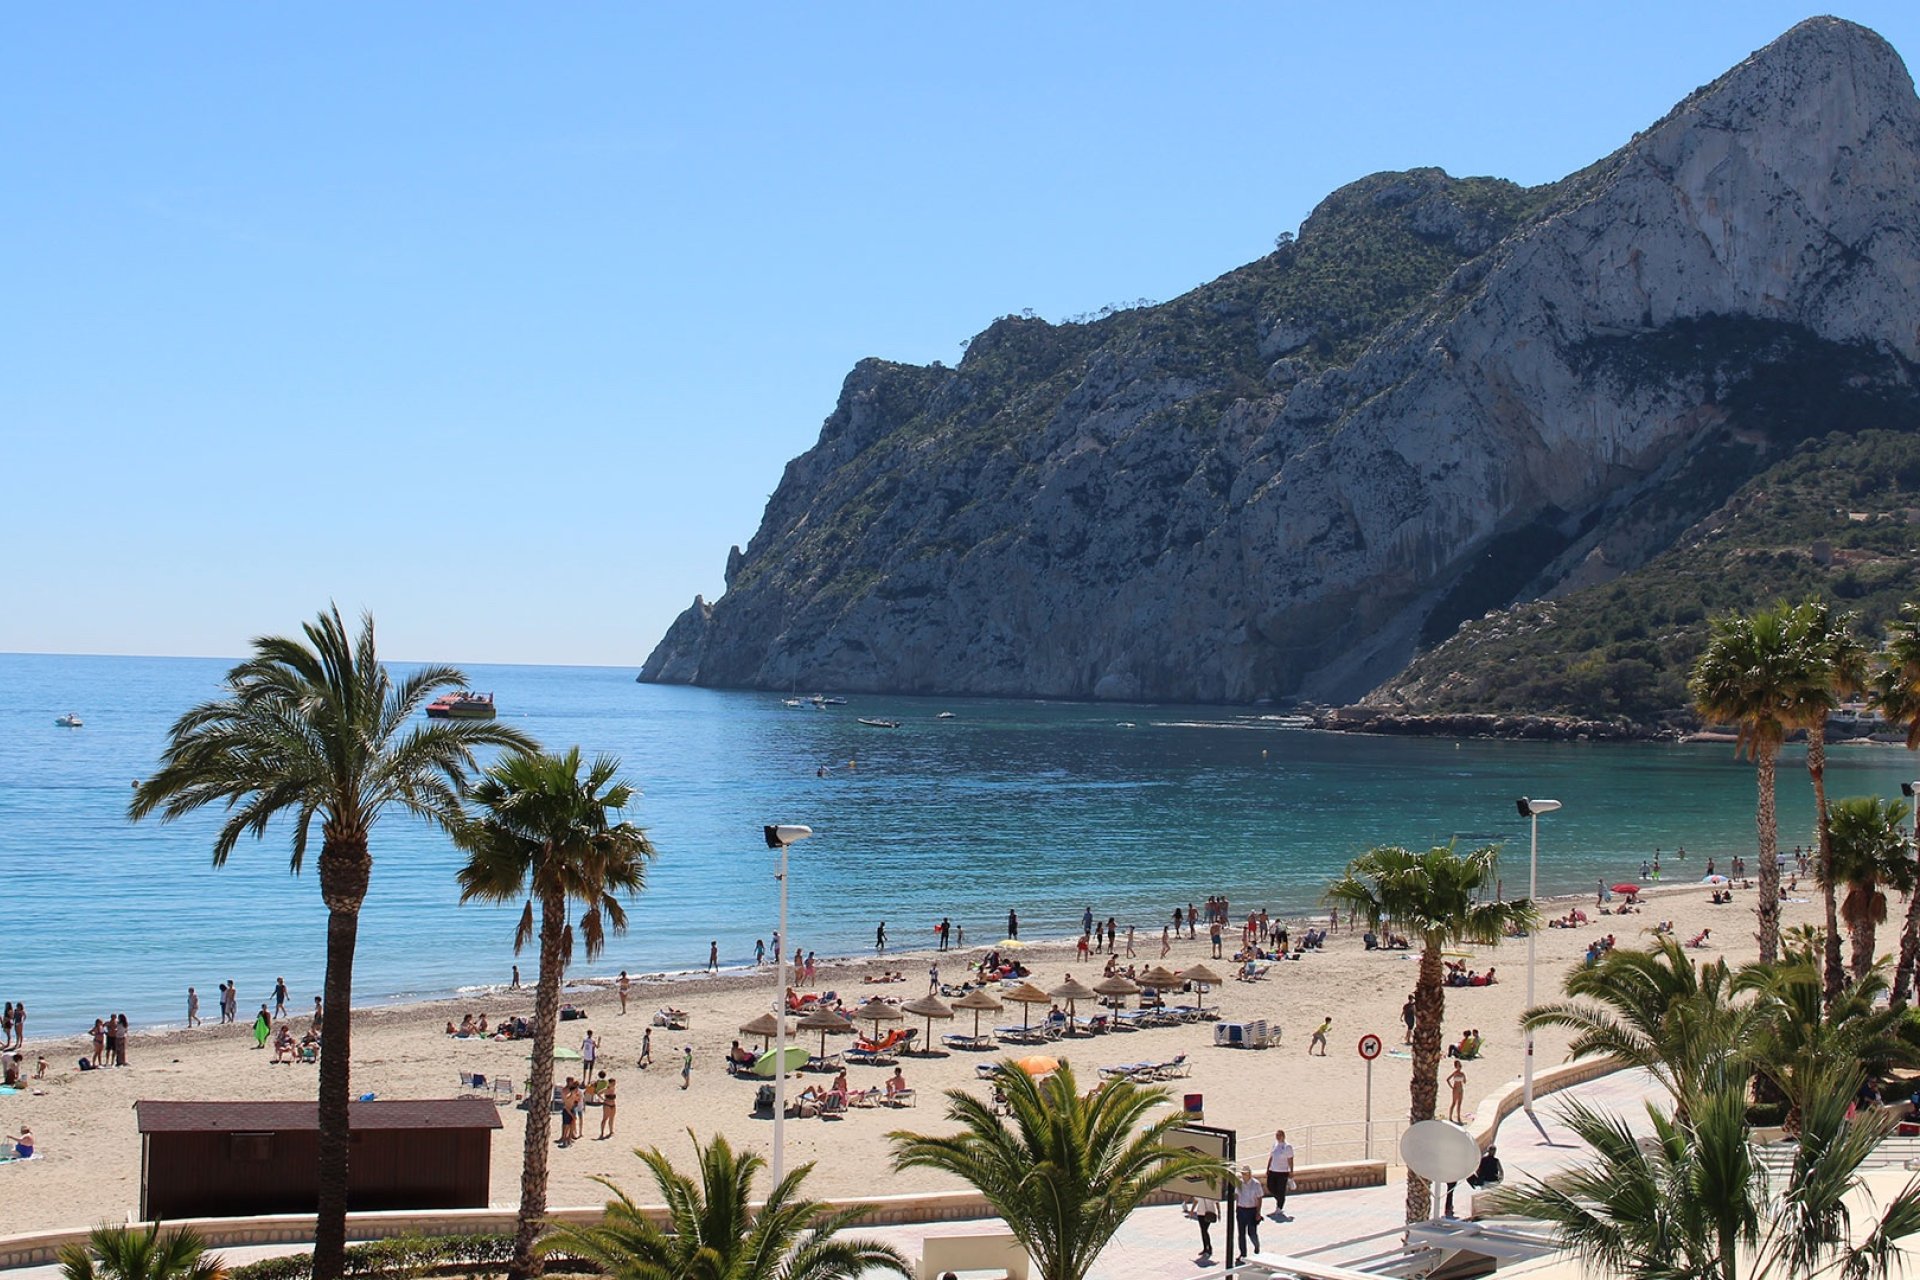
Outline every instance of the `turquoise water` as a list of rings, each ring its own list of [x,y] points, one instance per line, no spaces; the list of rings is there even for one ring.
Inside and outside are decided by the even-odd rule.
[[[806,821],[819,833],[794,851],[791,940],[826,955],[869,949],[880,919],[897,945],[930,945],[932,923],[949,913],[975,942],[999,939],[1011,905],[1029,934],[1074,931],[1084,905],[1154,934],[1175,906],[1223,892],[1238,906],[1304,912],[1348,856],[1371,843],[1507,839],[1507,891],[1524,890],[1527,834],[1512,805],[1518,794],[1562,798],[1568,808],[1542,821],[1542,891],[1578,891],[1636,873],[1643,857],[1685,844],[1692,879],[1706,855],[1752,850],[1753,772],[1724,746],[1541,744],[1385,739],[1293,731],[1233,710],[856,696],[846,708],[789,709],[775,696],[636,685],[631,668],[469,667],[476,688],[496,691],[504,717],[550,745],[616,753],[643,794],[635,810],[661,852],[625,935],[589,973],[700,968],[714,938],[726,963],[750,961],[755,938],[771,936],[777,904],[762,824]],[[212,815],[168,826],[124,820],[131,781],[152,772],[172,718],[215,692],[225,661],[0,654],[0,998],[26,1000],[33,1034],[74,1030],[110,1009],[144,1023],[179,1021],[190,982],[211,1011],[216,982],[237,978],[244,1013],[284,974],[300,1007],[320,985],[324,918],[312,872],[290,879],[285,830],[240,847],[224,870],[210,867]],[[515,911],[456,904],[456,854],[441,834],[396,815],[374,831],[375,872],[362,923],[355,992],[362,1001],[436,994],[507,979]],[[1903,749],[1837,750],[1832,794],[1894,793],[1918,766]],[[1805,839],[1812,807],[1797,752],[1783,762],[1780,815],[1786,845]],[[858,726],[861,715],[900,719],[893,731]],[[86,721],[78,731],[53,725],[69,709]]]

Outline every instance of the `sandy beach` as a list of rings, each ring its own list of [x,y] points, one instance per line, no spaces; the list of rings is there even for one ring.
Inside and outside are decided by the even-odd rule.
[[[1375,1120],[1405,1116],[1409,1070],[1399,1011],[1415,980],[1415,959],[1405,951],[1365,951],[1359,932],[1343,928],[1302,960],[1279,963],[1259,982],[1228,981],[1209,995],[1229,1019],[1263,1018],[1284,1032],[1280,1046],[1260,1052],[1213,1047],[1213,1025],[1203,1023],[1063,1040],[1037,1051],[1068,1059],[1090,1083],[1100,1065],[1189,1056],[1192,1076],[1167,1087],[1204,1096],[1207,1123],[1234,1127],[1256,1147],[1274,1127],[1286,1127],[1305,1161],[1351,1155],[1363,1109],[1363,1068],[1355,1047],[1363,1033],[1378,1033],[1389,1047],[1374,1071]],[[308,1099],[316,1086],[312,1066],[271,1065],[245,1024],[135,1035],[127,1068],[78,1072],[81,1039],[28,1041],[28,1072],[38,1052],[49,1060],[48,1078],[0,1099],[0,1131],[31,1125],[44,1155],[0,1170],[0,1231],[13,1232],[123,1219],[137,1208],[140,1152],[132,1104],[141,1099]],[[600,1066],[618,1078],[621,1100],[616,1137],[598,1141],[599,1112],[589,1108],[585,1141],[552,1153],[550,1202],[557,1206],[595,1204],[606,1198],[590,1177],[608,1175],[650,1200],[633,1147],[657,1143],[678,1157],[688,1150],[686,1129],[767,1149],[773,1125],[751,1113],[756,1081],[727,1076],[721,1059],[742,1025],[769,1007],[775,979],[771,971],[636,980],[625,1017],[611,989],[573,989],[567,996],[588,1018],[561,1024],[559,1045],[576,1047],[589,1027],[601,1042]],[[457,1000],[356,1011],[353,1091],[391,1098],[452,1096],[462,1071],[526,1078],[528,1043],[448,1038],[444,1026],[469,1011],[498,1019],[531,1013],[531,989]],[[817,1160],[813,1194],[854,1196],[943,1186],[933,1173],[888,1173],[886,1132],[897,1127],[943,1129],[941,1090],[979,1087],[974,1066],[996,1055],[958,1052],[901,1060],[918,1107],[854,1109],[845,1116],[788,1123],[788,1161]],[[1586,927],[1540,931],[1537,999],[1553,999],[1591,940],[1612,933],[1623,946],[1644,945],[1655,922],[1670,918],[1683,940],[1710,926],[1713,945],[1698,954],[1737,963],[1754,958],[1750,890],[1729,906],[1709,905],[1704,888],[1688,886],[1653,890],[1639,915],[1594,917]],[[1525,1003],[1525,941],[1471,949],[1469,967],[1500,972],[1496,986],[1447,990],[1446,1031],[1450,1043],[1471,1027],[1485,1033],[1484,1055],[1467,1065],[1467,1108],[1520,1074],[1523,1044],[1516,1020]],[[905,1001],[925,994],[930,951],[823,964],[815,987],[837,990],[850,1005],[875,994]],[[504,1108],[492,1155],[492,1200],[505,1207],[517,1202],[524,1111]],[[1071,942],[1033,944],[1017,954],[1044,990],[1068,975],[1094,983],[1102,963],[1076,962]],[[653,1011],[677,1005],[692,1018],[688,1032],[653,1029],[654,1066],[640,1071],[634,1063]],[[1212,960],[1204,929],[1199,939],[1178,941],[1165,963],[1176,968]],[[1802,892],[1785,906],[1782,925],[1819,922],[1819,900]],[[957,984],[985,947],[939,956],[943,980]],[[1160,963],[1160,930],[1138,930],[1135,965]],[[1334,1020],[1326,1057],[1308,1056],[1308,1038],[1326,1015]],[[1539,1037],[1541,1068],[1564,1059],[1564,1035]],[[880,1085],[891,1069],[850,1067],[854,1087]],[[680,1090],[679,1052],[690,1043],[695,1063],[690,1089]],[[1590,897],[1542,905],[1550,915],[1595,905]],[[888,969],[905,971],[905,982],[879,985],[865,980]],[[971,1031],[970,1014],[932,1031]],[[984,1023],[1020,1021],[1018,1005]]]

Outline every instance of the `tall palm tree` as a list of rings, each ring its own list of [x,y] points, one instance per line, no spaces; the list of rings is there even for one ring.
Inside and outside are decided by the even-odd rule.
[[[62,1280],[223,1280],[228,1271],[220,1257],[207,1255],[205,1241],[189,1227],[163,1233],[158,1222],[143,1229],[109,1225],[93,1228],[84,1244],[69,1244],[58,1251]]]
[[[1001,1117],[988,1100],[962,1089],[947,1091],[947,1118],[964,1127],[952,1136],[931,1136],[902,1131],[892,1133],[895,1169],[929,1168],[955,1175],[980,1191],[1037,1264],[1041,1280],[1082,1280],[1125,1219],[1153,1193],[1185,1177],[1207,1177],[1224,1183],[1226,1167],[1200,1153],[1165,1145],[1169,1132],[1184,1122],[1178,1110],[1155,1118],[1149,1114],[1168,1100],[1167,1091],[1120,1080],[1104,1082],[1083,1097],[1070,1067],[1064,1063],[1042,1081],[1007,1061],[993,1075],[1010,1115]]]
[[[1819,880],[1823,887],[1826,931],[1824,945],[1824,989],[1827,1000],[1835,999],[1845,981],[1839,935],[1829,808],[1825,788],[1825,724],[1842,699],[1865,690],[1870,680],[1870,652],[1855,632],[1859,616],[1852,612],[1835,613],[1822,601],[1804,603],[1794,611],[1799,637],[1808,654],[1807,681],[1796,700],[1796,719],[1806,731],[1806,763],[1815,794]]]
[[[380,815],[394,807],[451,830],[462,822],[461,791],[482,747],[532,747],[525,733],[488,721],[416,721],[417,714],[439,691],[466,686],[462,672],[447,666],[426,666],[396,681],[378,660],[372,616],[364,614],[358,636],[350,636],[335,606],[303,627],[304,639],[276,636],[255,638],[252,657],[228,671],[223,696],[187,711],[173,724],[159,771],[135,789],[128,814],[136,821],[154,813],[169,822],[216,802],[227,810],[213,847],[214,866],[222,866],[244,834],[260,838],[278,815],[292,821],[291,869],[301,871],[316,818],[320,824],[319,889],[328,910],[323,1031],[318,1076],[318,1198],[313,1273],[316,1280],[338,1280],[344,1268],[348,1165],[352,971],[360,910],[374,866],[368,840]]]
[[[642,829],[613,817],[633,799],[633,787],[616,779],[621,763],[611,756],[599,756],[582,777],[579,748],[557,755],[527,751],[507,754],[486,771],[471,793],[481,815],[456,832],[456,841],[470,858],[457,873],[462,902],[527,900],[513,940],[516,954],[535,936],[535,901],[539,903],[538,963],[521,1196],[514,1256],[509,1273],[516,1280],[539,1273],[542,1262],[534,1247],[546,1209],[550,1098],[560,987],[573,950],[572,904],[581,904],[580,933],[588,961],[599,956],[608,933],[623,933],[627,920],[622,900],[645,887],[645,864],[655,852]]]
[[[1920,749],[1920,604],[1903,604],[1900,618],[1890,623],[1880,671],[1876,680],[1875,699],[1888,721],[1906,726],[1908,750]],[[1920,891],[1910,894],[1891,997],[1895,1004],[1904,1006],[1913,988],[1916,964],[1920,959]]]
[[[1445,1006],[1443,950],[1462,943],[1496,944],[1513,929],[1537,927],[1538,914],[1531,900],[1490,901],[1484,896],[1496,886],[1497,850],[1489,845],[1463,854],[1446,845],[1421,853],[1384,845],[1362,853],[1326,891],[1325,901],[1361,913],[1372,930],[1399,933],[1418,940],[1421,956],[1414,998],[1415,1016],[1409,1121],[1415,1123],[1435,1117]],[[1426,1180],[1408,1172],[1407,1221],[1425,1220],[1431,1210],[1431,1189]]]
[[[1907,811],[1903,805],[1877,797],[1865,796],[1845,798],[1834,803],[1831,816],[1832,848],[1826,875],[1831,877],[1830,894],[1843,883],[1847,891],[1838,911],[1851,939],[1850,971],[1855,981],[1863,977],[1873,963],[1877,926],[1888,919],[1887,887],[1910,893],[1915,885],[1915,866],[1905,835]]]
[[[837,1210],[800,1195],[800,1187],[814,1166],[806,1163],[787,1173],[756,1213],[751,1206],[754,1177],[767,1163],[758,1154],[736,1153],[722,1135],[703,1148],[695,1138],[700,1180],[679,1172],[658,1148],[636,1151],[652,1177],[668,1210],[669,1227],[656,1226],[631,1198],[608,1179],[595,1178],[614,1193],[600,1222],[587,1225],[555,1224],[540,1249],[589,1260],[613,1280],[851,1280],[875,1270],[910,1276],[906,1260],[892,1247],[874,1240],[840,1238],[837,1233],[865,1211],[859,1206]]]
[[[1737,1065],[1737,1052],[1746,1035],[1745,1019],[1733,1002],[1734,983],[1724,960],[1698,965],[1672,937],[1662,937],[1649,950],[1614,949],[1590,967],[1576,967],[1565,980],[1566,1000],[1537,1006],[1522,1013],[1522,1026],[1529,1029],[1556,1027],[1575,1031],[1568,1057],[1611,1055],[1650,1072],[1683,1111],[1688,1097],[1725,1085],[1732,1076],[1745,1070]]]
[[[1653,1138],[1644,1144],[1624,1121],[1577,1102],[1566,1105],[1565,1122],[1594,1152],[1585,1164],[1497,1189],[1488,1208],[1551,1223],[1562,1242],[1597,1268],[1638,1280],[1730,1280],[1837,1275],[1849,1280],[1884,1280],[1902,1254],[1902,1242],[1920,1231],[1920,1180],[1885,1202],[1878,1219],[1857,1240],[1845,1197],[1858,1192],[1861,1166],[1892,1121],[1868,1116],[1850,1124],[1846,1112],[1859,1076],[1831,1071],[1812,1092],[1791,1163],[1777,1183],[1755,1157],[1744,1118],[1746,1099],[1743,1087],[1722,1087],[1699,1097],[1685,1118],[1648,1106]]]
[[[1794,609],[1781,603],[1747,617],[1728,615],[1712,620],[1709,642],[1693,668],[1688,688],[1700,715],[1710,723],[1734,725],[1738,734],[1736,751],[1755,761],[1758,794],[1757,821],[1759,851],[1758,935],[1760,960],[1776,959],[1779,940],[1779,891],[1777,821],[1775,805],[1775,768],[1779,748],[1790,730],[1802,723],[1804,691],[1811,685],[1809,652]]]

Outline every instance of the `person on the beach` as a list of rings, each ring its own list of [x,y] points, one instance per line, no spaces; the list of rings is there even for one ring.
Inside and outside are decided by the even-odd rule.
[[[583,1038],[580,1048],[585,1077],[591,1078],[597,1056],[599,1045],[592,1031],[588,1029]]]
[[[37,1147],[30,1127],[22,1125],[19,1135],[7,1135],[4,1141],[11,1144],[14,1156],[22,1160],[32,1158]]]
[[[1217,919],[1210,923],[1210,938],[1212,958],[1222,958],[1222,927]]]
[[[1091,935],[1094,927],[1094,917],[1090,905],[1083,908],[1083,916],[1082,920],[1083,930],[1083,934]]]
[[[1202,1247],[1199,1257],[1204,1260],[1211,1260],[1213,1249],[1210,1232],[1211,1226],[1218,1218],[1218,1207],[1209,1199],[1202,1198],[1186,1200],[1183,1210],[1184,1214],[1199,1225]]]
[[[1197,938],[1198,914],[1194,904],[1188,903],[1186,920],[1188,931],[1188,936],[1190,940]]]
[[[928,973],[929,981],[928,996],[938,996],[940,987],[940,970],[938,961],[930,963]]]
[[[765,962],[766,948],[764,939],[756,939],[755,948],[755,964],[756,968],[763,966]]]
[[[1245,1263],[1249,1249],[1257,1253],[1260,1249],[1258,1231],[1265,1189],[1255,1176],[1250,1166],[1242,1165],[1239,1169],[1239,1179],[1236,1191],[1236,1214],[1240,1235],[1238,1262]]]
[[[103,1020],[96,1018],[91,1030],[92,1050],[90,1062],[93,1067],[101,1067],[106,1043],[106,1028]]]
[[[517,964],[513,964],[512,969],[509,991],[518,991],[521,987],[520,975]]]
[[[1598,888],[1597,905],[1605,904],[1611,900],[1611,894],[1607,887],[1604,877],[1598,880]]]
[[[310,1026],[310,1033],[316,1037],[323,1033],[323,1001],[321,996],[315,995]]]
[[[1327,1056],[1327,1037],[1333,1022],[1332,1017],[1328,1014],[1318,1029],[1312,1033],[1308,1050],[1309,1055],[1313,1055],[1317,1045],[1318,1051],[1318,1056]]]
[[[226,984],[226,1000],[225,1021],[229,1023],[237,1023],[237,984],[231,977]]]
[[[1018,918],[1016,913],[1013,909],[1009,909],[1007,920],[1007,938],[1014,940],[1018,940]]]
[[[1171,948],[1171,940],[1167,926],[1163,925],[1163,932],[1161,944],[1160,955],[1162,959],[1166,958],[1170,952]]]
[[[129,1031],[127,1015],[120,1013],[117,1017],[117,1025],[114,1038],[115,1065],[123,1067],[129,1065],[126,1054]],[[15,1015],[18,1019],[18,1008]]]
[[[1276,1221],[1286,1221],[1285,1204],[1295,1158],[1294,1148],[1288,1143],[1284,1129],[1276,1129],[1267,1165],[1267,1191],[1275,1201],[1276,1207],[1273,1215]]]
[[[617,981],[616,987],[620,1008],[619,1012],[622,1017],[626,1014],[630,988],[630,980],[627,973],[624,969],[620,971]]]
[[[880,921],[876,930],[875,948],[878,954],[884,954],[886,950],[886,925],[884,921]]]
[[[603,1140],[613,1137],[615,1126],[617,1101],[616,1094],[617,1079],[608,1076],[600,1092],[601,1108],[601,1123],[598,1139]]]
[[[194,987],[189,986],[187,994],[187,1026],[191,1028],[200,1025],[202,1021],[199,1014],[200,1000]]]
[[[273,991],[274,1007],[273,1017],[277,1019],[285,1016],[288,991],[284,977],[277,977]]]
[[[691,1044],[683,1046],[683,1052],[681,1070],[682,1082],[680,1086],[684,1092],[690,1087],[690,1081],[693,1064],[693,1052]]]
[[[1126,940],[1125,955],[1128,958],[1134,958],[1135,954],[1134,944],[1135,938],[1135,926],[1130,923],[1127,930]]]
[[[1409,995],[1401,1010],[1401,1017],[1405,1027],[1405,1036],[1404,1043],[1411,1043],[1416,1020],[1415,999],[1413,995]]]
[[[1175,936],[1179,935],[1183,926],[1184,918],[1182,910],[1177,904],[1173,911],[1172,918],[1172,931]]]
[[[227,984],[223,981],[218,984],[217,1007],[217,1024],[224,1024],[228,1021],[227,994]]]
[[[814,981],[817,970],[816,957],[814,952],[808,951],[804,963],[805,981],[810,984]]]
[[[1450,1089],[1450,1100],[1447,1118],[1455,1124],[1464,1124],[1462,1113],[1466,1075],[1457,1058],[1447,1081]]]
[[[643,1029],[643,1039],[637,1063],[637,1068],[644,1069],[650,1065],[653,1059],[651,1048],[651,1026]]]

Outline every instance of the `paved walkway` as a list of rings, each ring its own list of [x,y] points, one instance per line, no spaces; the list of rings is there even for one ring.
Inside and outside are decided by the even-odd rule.
[[[1290,1197],[1288,1222],[1263,1218],[1258,1238],[1265,1251],[1300,1254],[1374,1236],[1383,1237],[1378,1248],[1387,1249],[1404,1223],[1404,1169],[1390,1168],[1387,1186]],[[1544,1098],[1535,1107],[1544,1135],[1520,1111],[1505,1119],[1495,1140],[1509,1181],[1528,1173],[1543,1175],[1580,1159],[1584,1149],[1559,1120],[1563,1100],[1575,1097],[1599,1108],[1644,1120],[1646,1100],[1665,1097],[1646,1072],[1625,1070]],[[1197,1225],[1185,1218],[1177,1205],[1144,1209],[1133,1214],[1092,1269],[1093,1280],[1184,1280],[1225,1269],[1225,1222],[1214,1224],[1213,1236],[1218,1253],[1210,1263],[1199,1258]],[[926,1237],[990,1231],[996,1223],[972,1221],[858,1231],[894,1245],[913,1261]],[[302,1251],[298,1245],[218,1250],[230,1265]],[[59,1280],[59,1268],[50,1266],[8,1272],[5,1280]],[[1471,1192],[1462,1184],[1456,1190],[1456,1210],[1463,1216],[1471,1212]],[[1249,1163],[1264,1164],[1263,1147]]]

